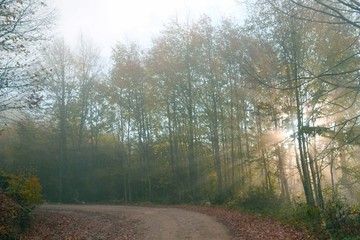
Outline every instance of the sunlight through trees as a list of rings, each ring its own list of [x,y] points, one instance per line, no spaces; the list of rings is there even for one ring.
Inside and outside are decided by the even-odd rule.
[[[113,49],[111,70],[105,72],[94,44],[82,37],[77,48],[72,50],[63,40],[55,39],[42,51],[41,68],[46,77],[34,94],[42,98],[27,115],[27,119],[14,124],[0,136],[1,165],[6,169],[19,170],[27,167],[38,174],[44,186],[44,194],[49,200],[63,202],[101,201],[174,203],[203,202],[225,203],[235,199],[241,201],[255,192],[270,193],[287,203],[305,202],[310,206],[324,209],[329,201],[339,198],[349,203],[359,202],[359,147],[360,139],[359,112],[359,15],[357,1],[285,1],[259,0],[248,5],[251,13],[243,26],[230,19],[215,21],[207,16],[186,23],[172,18],[147,50],[134,43],[118,43]],[[17,40],[9,40],[4,34],[1,51],[7,56],[18,49]],[[3,61],[11,61],[3,56],[0,60],[3,72],[1,80],[4,85],[11,69],[23,69],[16,65],[9,68]]]

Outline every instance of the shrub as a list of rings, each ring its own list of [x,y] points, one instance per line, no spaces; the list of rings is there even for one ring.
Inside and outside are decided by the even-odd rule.
[[[291,224],[300,228],[304,228],[314,235],[315,235],[320,239],[328,239],[327,233],[323,231],[324,229],[323,225],[322,210],[318,207],[309,205],[305,203],[296,203],[293,207],[288,213],[283,215],[283,220]]]
[[[360,240],[360,208],[346,204],[344,200],[340,199],[336,199],[326,202],[324,209],[317,206],[309,205],[305,203],[291,203],[278,197],[274,191],[270,191],[255,187],[239,198],[228,201],[226,206],[233,208],[239,207],[243,210],[247,210],[253,212],[267,215],[280,220],[285,223],[290,224],[301,229],[306,229],[309,233],[313,235],[318,239]]]
[[[20,222],[21,208],[21,206],[8,196],[0,189],[0,239],[16,239],[16,235],[21,229],[19,222]]]
[[[231,200],[234,195],[234,193],[230,190],[224,190],[226,191],[222,191],[224,192],[220,194],[216,194],[211,200],[211,204],[212,203],[216,205],[220,205],[226,203],[227,203]]]
[[[30,216],[31,210],[33,210],[35,206],[42,203],[41,186],[38,178],[21,174],[17,175],[0,172],[0,239],[16,239],[17,233],[28,228],[30,223]]]
[[[8,181],[9,185],[7,189],[6,188],[6,193],[22,206],[26,208],[33,209],[37,205],[41,204],[42,202],[41,186],[38,178],[31,176],[29,177],[22,173],[18,175],[9,175],[9,179]]]
[[[334,200],[328,202],[325,207],[323,212],[323,216],[325,223],[326,230],[332,235],[333,239],[360,239],[360,212],[358,208],[353,206],[348,205],[343,202],[339,200]]]
[[[245,197],[242,199],[240,199],[239,203],[240,207],[245,208],[245,209],[259,213],[268,214],[272,215],[275,213],[279,212],[279,211],[284,205],[284,201],[278,196],[277,196],[275,192],[271,190],[266,190],[259,187],[254,187],[246,193]]]
[[[346,239],[350,240],[360,239],[360,213],[358,209],[350,206],[339,200],[336,200],[327,202],[324,208],[322,209],[316,206],[311,206],[304,203],[296,204],[291,212],[290,210],[287,215],[283,218],[286,222],[299,227],[305,228],[319,239]]]

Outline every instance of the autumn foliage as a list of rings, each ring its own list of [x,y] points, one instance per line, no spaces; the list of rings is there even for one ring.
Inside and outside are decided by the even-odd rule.
[[[21,205],[28,208],[32,209],[38,204],[42,203],[41,186],[38,178],[32,176],[28,177],[23,173],[17,175],[9,175],[9,186],[7,190],[7,194],[14,199]]]
[[[36,206],[42,202],[41,187],[38,177],[28,176],[26,174],[22,173],[18,175],[0,172],[0,239],[16,239],[16,235],[29,227],[30,221],[30,213]]]

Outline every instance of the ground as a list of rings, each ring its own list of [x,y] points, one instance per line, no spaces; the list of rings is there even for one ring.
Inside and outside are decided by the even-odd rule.
[[[193,239],[200,240],[215,240],[262,239],[308,239],[309,237],[304,233],[293,228],[284,226],[274,221],[224,209],[211,207],[197,207],[191,206],[169,207],[102,205],[50,205],[46,204],[37,209],[34,214],[34,221],[33,226],[28,233],[21,235],[19,239],[23,240],[36,239],[40,240],[44,239],[58,239],[75,240],[86,239],[91,240],[95,239],[124,240],[166,240],[170,239],[177,240]]]

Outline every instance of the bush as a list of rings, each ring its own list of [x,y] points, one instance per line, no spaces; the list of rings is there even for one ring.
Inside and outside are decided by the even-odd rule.
[[[216,205],[221,205],[229,202],[233,198],[234,194],[231,190],[226,190],[222,192],[224,193],[218,194],[217,194],[212,198],[211,199],[211,203],[215,204]]]
[[[358,209],[350,206],[338,200],[326,202],[324,209],[322,209],[316,206],[311,206],[304,203],[296,204],[293,208],[293,210],[283,215],[283,220],[295,226],[299,226],[301,228],[305,228],[319,239],[346,239],[351,240],[360,239],[360,213]]]
[[[41,204],[43,200],[41,192],[41,186],[38,178],[31,176],[29,177],[22,173],[18,175],[12,175],[14,174],[9,175],[8,182],[8,187],[9,188],[5,189],[6,193],[23,207],[27,208],[32,209],[37,205]]]
[[[21,229],[19,222],[20,223],[21,210],[21,206],[8,196],[4,194],[4,193],[0,188],[0,239],[16,239],[17,232],[18,233]]]
[[[283,207],[285,202],[278,196],[277,196],[275,192],[270,190],[266,190],[259,187],[254,187],[246,193],[245,197],[242,199],[240,199],[239,203],[240,207],[244,208],[251,211],[264,214],[268,214],[272,215],[279,212],[279,210]]]
[[[21,231],[23,231],[29,227],[30,223],[30,213],[35,207],[37,205],[42,203],[41,186],[38,178],[21,174],[17,175],[0,172],[0,239],[16,239],[16,235]]]
[[[337,199],[327,202],[324,208],[309,205],[305,203],[300,203],[292,204],[278,197],[275,192],[255,187],[239,198],[228,201],[227,206],[232,208],[236,208],[240,207],[241,209],[270,216],[280,220],[285,223],[290,224],[300,229],[305,229],[308,231],[318,239],[360,240],[360,208],[358,207],[347,205],[342,199]]]
[[[283,216],[282,220],[301,229],[306,229],[312,234],[316,236],[320,239],[328,239],[329,237],[324,230],[324,225],[322,215],[322,210],[318,207],[309,205],[305,203],[298,203],[293,206],[292,210],[290,210],[285,214]]]
[[[360,212],[358,208],[353,206],[350,206],[339,200],[334,200],[328,202],[325,207],[323,213],[323,217],[325,224],[326,229],[331,235],[335,239],[360,239]]]

